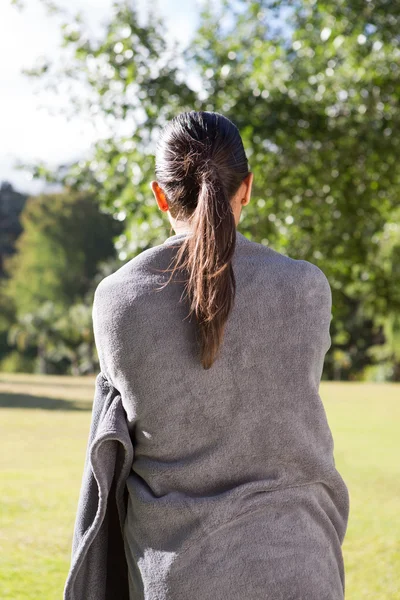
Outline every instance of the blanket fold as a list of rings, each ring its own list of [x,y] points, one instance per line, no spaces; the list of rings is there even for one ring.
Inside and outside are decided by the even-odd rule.
[[[120,393],[108,380],[101,371],[96,377],[94,398],[90,428],[72,542],[71,564],[64,589],[63,600],[129,600],[128,575],[123,538],[123,526],[126,514],[126,506],[125,483],[132,465],[134,452]]]

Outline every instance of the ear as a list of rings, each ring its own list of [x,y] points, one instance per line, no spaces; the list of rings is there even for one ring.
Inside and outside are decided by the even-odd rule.
[[[169,209],[165,194],[161,187],[159,186],[158,182],[154,180],[155,181],[151,181],[150,186],[152,190],[159,208],[164,212],[168,211]]]
[[[247,187],[245,193],[244,200],[241,204],[246,205],[250,202],[254,173],[250,172],[244,181],[245,181]]]

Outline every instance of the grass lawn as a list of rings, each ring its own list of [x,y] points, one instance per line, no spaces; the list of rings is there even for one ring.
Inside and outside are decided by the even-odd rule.
[[[94,390],[94,377],[85,378],[0,374],[0,469],[1,485],[0,510],[0,600],[61,600],[70,559],[73,527],[82,475]],[[350,490],[350,520],[343,548],[346,571],[346,600],[398,600],[400,596],[400,385],[392,384],[321,383],[320,394],[324,403],[335,443],[335,461]]]

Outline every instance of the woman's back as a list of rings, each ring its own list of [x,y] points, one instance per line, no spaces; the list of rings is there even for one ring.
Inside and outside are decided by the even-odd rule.
[[[347,526],[349,503],[348,489],[334,465],[332,437],[318,390],[326,351],[330,346],[331,290],[323,271],[307,261],[295,260],[249,240],[237,230],[235,251],[232,262],[236,283],[235,302],[225,327],[223,342],[212,368],[204,370],[199,362],[195,323],[187,318],[188,306],[180,276],[161,289],[170,274],[160,272],[170,266],[174,253],[187,234],[178,233],[156,247],[146,250],[101,282],[96,291],[93,315],[96,340],[102,371],[119,391],[128,417],[136,456],[127,482],[128,508],[124,531],[132,600],[221,600],[226,599],[339,600],[343,598],[344,574],[341,546]]]

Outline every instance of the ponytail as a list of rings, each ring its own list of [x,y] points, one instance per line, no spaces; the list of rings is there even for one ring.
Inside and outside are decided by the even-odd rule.
[[[193,234],[184,239],[175,256],[175,264],[170,277],[177,269],[185,271],[185,289],[189,305],[189,317],[194,314],[196,321],[201,363],[204,369],[209,369],[217,357],[223,338],[226,322],[234,303],[236,284],[232,263],[236,242],[236,223],[230,200],[233,194],[238,188],[242,180],[248,173],[247,162],[240,137],[236,128],[229,120],[216,113],[193,113],[189,113],[195,121],[205,114],[214,116],[210,124],[225,126],[225,137],[221,134],[222,141],[219,148],[214,140],[214,147],[206,144],[206,153],[185,152],[181,161],[184,168],[183,182],[193,186],[197,194],[195,208],[190,213],[190,223]],[[168,183],[166,175],[166,167],[162,164],[159,150],[158,178],[163,188],[168,191]],[[171,182],[170,187],[179,185],[179,172],[177,177],[176,168],[177,161],[175,154],[174,167],[175,182]],[[177,201],[173,202],[169,201],[171,213],[175,210],[174,204],[178,204],[178,209],[183,210]],[[183,189],[186,199],[190,199],[190,193]],[[211,128],[209,122],[207,132],[209,137]],[[204,120],[199,122],[204,126]],[[233,160],[233,165],[228,164]]]
[[[235,279],[231,262],[234,253],[236,238],[236,225],[230,202],[214,170],[207,170],[202,177],[194,224],[194,236],[188,239],[188,258],[187,265],[189,276],[187,288],[190,300],[190,314],[194,314],[198,323],[202,364],[205,369],[210,368],[214,361],[222,341],[225,325],[233,304],[236,286]]]

